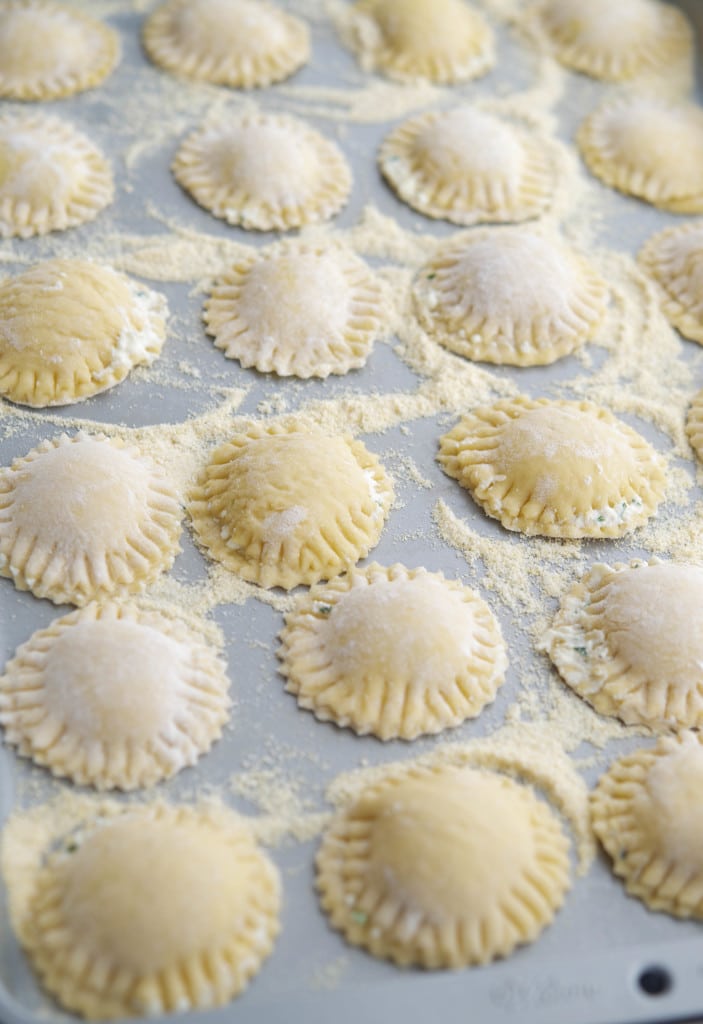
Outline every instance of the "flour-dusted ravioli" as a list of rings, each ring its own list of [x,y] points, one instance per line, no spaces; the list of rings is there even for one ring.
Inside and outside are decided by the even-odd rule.
[[[365,789],[353,803],[335,817],[325,833],[317,859],[317,884],[325,912],[350,943],[364,947],[376,956],[428,968],[452,968],[481,963],[509,954],[518,944],[533,941],[560,908],[569,885],[568,841],[554,813],[526,786],[493,772],[463,767],[424,767],[412,765],[391,769],[382,781]]]
[[[134,366],[151,363],[161,351],[165,334],[166,301],[162,296],[107,267],[77,259],[55,259],[38,264],[23,273],[0,282],[0,394],[14,402],[39,407],[70,404],[108,389],[123,380]]]
[[[495,63],[494,35],[482,14],[463,0],[359,0],[350,12],[345,34],[365,70],[379,70],[392,78],[403,80],[425,79],[446,84],[466,81],[484,75]]]
[[[644,524],[654,513],[664,494],[666,481],[663,459],[639,434],[603,408],[586,401],[557,401],[519,397],[502,400],[470,413],[440,440],[439,460],[446,472],[460,482],[489,516],[498,519],[505,528],[531,535],[571,538],[588,537],[619,537]]]
[[[38,630],[17,651],[0,678],[0,723],[4,728],[6,741],[57,776],[67,777],[77,784],[128,790],[153,784],[192,764],[218,739],[229,713],[228,682],[223,662],[198,634],[177,618],[132,604],[93,603]]]
[[[313,711],[320,720],[329,720],[362,734],[371,733],[384,740],[400,737],[409,741],[422,734],[436,733],[477,715],[493,699],[504,678],[507,661],[500,629],[488,606],[470,588],[424,569],[409,570],[400,564],[385,568],[375,563],[313,588],[300,597],[293,611],[287,614],[279,651],[288,691],[296,694],[300,706]]]
[[[662,737],[655,747],[636,751],[618,759],[600,779],[591,799],[592,822],[595,833],[612,860],[614,872],[622,879],[628,892],[641,900],[651,909],[686,918],[703,918],[703,744],[699,733],[683,732],[675,737]]]
[[[687,338],[703,344],[703,221],[696,221],[668,228],[652,236],[637,255],[641,265],[655,281],[660,291],[662,310],[670,322]]]
[[[0,10],[0,97],[21,100],[49,100],[68,96],[100,84],[114,69],[120,54],[119,37],[114,30],[76,7],[44,0],[5,0]]]
[[[617,716],[629,724],[644,724],[655,729],[703,726],[703,566],[634,561],[628,565],[597,564],[563,596],[559,610],[543,644],[565,681],[600,713]]]
[[[247,111],[199,128],[184,140],[171,166],[176,180],[200,205],[228,223],[255,230],[284,230],[326,220],[335,215],[347,201],[352,185],[351,170],[339,147],[303,121],[286,115]]]
[[[222,1005],[240,993],[271,951],[279,929],[280,885],[277,869],[257,847],[247,823],[229,812],[159,804],[132,807],[119,816],[87,824],[49,857],[38,872],[29,907],[30,924],[24,941],[31,961],[47,990],[67,1009],[96,1020],[156,1014]]]
[[[17,588],[58,603],[85,604],[92,599],[141,591],[172,564],[178,549],[181,513],[177,493],[158,466],[137,448],[101,435],[78,434],[47,440],[0,472],[0,575],[11,578]]]
[[[548,142],[518,125],[465,104],[454,108],[415,115],[392,130],[380,147],[378,162],[384,177],[407,204],[425,215],[463,225],[485,222],[517,222],[537,217],[550,205],[554,184],[554,173]]]
[[[343,436],[329,436],[319,431],[272,424],[251,426],[214,451],[190,493],[189,510],[195,533],[210,556],[245,579],[267,587],[279,586],[288,589],[335,576],[364,557],[377,543],[393,497],[393,485],[376,457],[359,441]]]
[[[703,211],[703,111],[692,104],[678,103],[656,96],[637,96],[628,94],[605,102],[585,119],[578,131],[577,140],[583,157],[592,173],[612,187],[672,212],[686,213]]]
[[[0,237],[28,237],[66,229],[92,220],[113,199],[114,187],[110,166],[99,150],[84,136],[63,120],[46,114],[5,112],[0,114]]]
[[[147,54],[156,64],[167,70],[186,77],[237,88],[263,87],[288,77],[308,61],[310,51],[309,32],[304,22],[265,0],[166,0],[150,16],[144,24],[143,39]]]
[[[703,462],[703,390],[697,392],[692,401],[688,413],[686,423],[686,430],[689,441],[693,449],[699,460]]]
[[[611,81],[623,81],[647,71],[663,70],[675,59],[690,57],[692,50],[692,32],[688,19],[678,8],[658,0],[591,0],[587,3],[577,0],[543,0],[536,8],[537,17],[552,45],[556,57],[563,64],[595,78]]]
[[[268,249],[254,251],[240,260],[217,281],[204,307],[207,329],[228,358],[236,359],[245,367],[253,367],[262,372],[272,371],[282,376],[293,375],[303,378],[342,374],[365,363],[375,340],[383,331],[385,319],[384,296],[379,282],[353,251],[339,244],[302,242],[285,241]]]
[[[440,245],[433,258],[419,271],[414,287],[415,308],[420,322],[431,337],[445,347],[471,359],[500,364],[524,366],[548,364],[578,348],[594,334],[604,317],[608,295],[607,284],[588,261],[559,238],[531,227],[481,229],[459,235]]]

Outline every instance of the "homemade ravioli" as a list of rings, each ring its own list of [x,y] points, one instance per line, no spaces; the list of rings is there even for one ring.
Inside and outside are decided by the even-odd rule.
[[[495,64],[495,55],[493,33],[481,13],[462,0],[360,0],[351,9],[345,34],[365,70],[379,70],[390,77],[402,80],[427,79],[434,82],[448,84],[466,81],[484,75]]]
[[[375,563],[313,588],[299,598],[293,611],[287,614],[279,651],[288,691],[296,694],[300,707],[312,710],[317,717],[386,740],[399,737],[408,741],[422,734],[435,733],[473,717],[492,701],[504,678],[507,661],[500,629],[488,606],[469,588],[423,569],[409,570],[400,564],[385,568]]]
[[[114,188],[110,166],[98,149],[68,123],[58,118],[38,113],[0,112],[0,237],[28,237],[65,229],[90,221],[113,200]]]
[[[601,713],[616,716],[629,724],[643,724],[655,729],[703,726],[703,566],[634,561],[628,565],[596,565],[562,597],[561,605],[543,644],[566,683]]]
[[[135,447],[101,435],[78,434],[40,442],[39,446],[0,471],[0,575],[11,578],[17,588],[57,603],[85,604],[92,599],[141,591],[172,564],[178,549],[181,513],[177,494],[157,465]]]
[[[303,378],[342,374],[365,363],[375,340],[383,331],[385,316],[383,292],[379,283],[364,263],[350,250],[338,244],[301,242],[296,240],[253,252],[236,263],[214,286],[204,308],[207,329],[228,358],[237,359],[243,366],[284,376],[294,375]]]
[[[675,737],[662,737],[655,747],[639,750],[619,758],[601,778],[592,796],[591,807],[594,831],[613,862],[613,870],[623,881],[628,892],[641,900],[651,909],[684,918],[703,918],[703,749],[699,733],[683,732]]]
[[[44,262],[0,283],[0,394],[14,402],[39,407],[70,404],[108,389],[121,381],[135,365],[151,363],[160,353],[165,334],[166,301],[162,296],[107,267],[77,259],[57,259]]]
[[[403,201],[425,215],[463,225],[485,222],[516,222],[538,217],[551,203],[554,178],[548,143],[519,126],[466,104],[458,107],[413,116],[391,131],[382,144],[378,160],[383,175]]]
[[[703,211],[703,111],[692,104],[678,103],[660,97],[627,95],[607,101],[585,119],[578,131],[577,140],[583,157],[592,173],[610,186],[672,212],[686,213]]]
[[[393,498],[393,485],[376,457],[361,442],[342,436],[329,436],[319,431],[271,424],[254,425],[214,451],[190,493],[189,510],[196,536],[210,556],[243,578],[267,588],[277,586],[288,589],[335,576],[368,554],[378,541]]]
[[[100,84],[114,69],[120,54],[119,37],[114,30],[75,7],[54,3],[49,0],[5,0],[0,10],[0,97],[18,100],[50,100],[68,96]]]
[[[463,417],[454,429],[441,437],[439,460],[446,473],[459,481],[488,515],[499,520],[505,528],[531,535],[568,538],[591,537],[619,537],[642,525],[653,515],[664,494],[666,480],[662,459],[644,438],[606,410],[589,402],[536,400],[519,397],[499,401]]]
[[[655,281],[660,293],[662,310],[670,322],[685,337],[703,344],[703,221],[696,221],[665,229],[650,238],[639,254],[638,259],[641,265]]]
[[[450,350],[471,359],[500,364],[523,366],[548,364],[578,348],[594,334],[604,317],[608,295],[607,284],[589,262],[558,238],[529,227],[482,229],[459,235],[440,245],[434,257],[419,271],[413,292],[418,319],[431,338]]]
[[[333,924],[351,944],[362,946],[378,957],[429,968],[452,968],[485,963],[512,952],[518,944],[533,941],[554,916],[569,886],[568,842],[554,813],[525,786],[496,773],[464,767],[426,768],[410,764],[390,771],[382,781],[365,789],[353,803],[335,817],[325,833],[317,858],[317,883],[323,907]]]
[[[228,223],[255,230],[285,230],[329,219],[337,213],[347,201],[352,185],[351,169],[339,148],[303,121],[286,115],[252,112],[230,115],[228,119],[198,129],[184,140],[171,166],[176,180],[200,205]]]
[[[18,650],[0,677],[0,719],[7,740],[21,754],[80,785],[129,790],[167,779],[186,766],[193,765],[220,735],[229,711],[228,682],[223,663],[212,649],[179,619],[131,604],[91,604],[35,632]]]
[[[228,812],[159,804],[132,807],[113,819],[92,822],[49,856],[37,876],[29,910],[30,922],[25,942],[28,954],[46,989],[67,1009],[91,1019],[142,1016],[222,1005],[240,993],[271,951],[279,929],[280,883],[276,868],[257,847],[246,822]]]
[[[596,78],[611,81],[623,81],[647,71],[662,71],[674,60],[692,56],[692,32],[687,18],[677,7],[654,0],[590,0],[585,4],[580,0],[547,0],[536,6],[537,16],[552,45],[556,57],[564,65]]]
[[[304,22],[265,0],[168,0],[158,7],[145,22],[143,33],[144,46],[150,58],[164,69],[189,78],[237,88],[263,87],[288,77],[308,61],[310,49],[308,29]]]
[[[703,389],[694,396],[688,412],[686,423],[686,430],[689,441],[693,449],[699,460],[703,461]]]

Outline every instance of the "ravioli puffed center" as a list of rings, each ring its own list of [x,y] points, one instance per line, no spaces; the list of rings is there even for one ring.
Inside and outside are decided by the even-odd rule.
[[[495,912],[496,902],[524,881],[524,864],[533,861],[534,841],[529,805],[517,796],[513,782],[466,769],[459,769],[426,778],[410,779],[390,787],[365,802],[364,816],[372,820],[367,878],[380,892],[393,893],[399,905],[418,910],[438,924],[447,919],[484,919]]]
[[[660,16],[656,4],[633,0],[591,0],[585,5],[582,0],[554,0],[547,6],[543,15],[544,21],[563,44],[579,44],[586,50],[605,54],[626,49],[645,39],[656,40],[661,31]]]
[[[470,609],[460,596],[436,580],[423,578],[375,582],[368,586],[351,588],[334,606],[327,620],[320,623],[320,633],[327,652],[333,660],[335,675],[352,683],[379,676],[424,688],[440,688],[443,682],[453,681],[472,656],[475,623]]]
[[[613,575],[607,586],[604,614],[608,647],[646,675],[688,689],[703,677],[703,570],[690,566],[663,565],[627,570]]]
[[[656,267],[658,278],[670,292],[673,280],[681,274],[685,279],[687,288],[692,294],[692,306],[697,309],[703,306],[703,230],[698,230],[685,234],[681,234],[669,240],[659,255],[659,259]]]
[[[25,79],[45,75],[60,77],[72,73],[92,56],[91,50],[95,42],[94,33],[88,32],[85,25],[73,19],[70,12],[28,7],[23,8],[17,6],[4,13],[0,11],[0,67],[5,78]]]
[[[602,123],[604,131],[604,154],[607,158],[622,161],[649,177],[662,178],[665,186],[672,178],[668,191],[677,193],[688,181],[697,192],[703,191],[703,116],[696,116],[693,110],[657,106],[644,100],[608,111]]]
[[[441,296],[448,295],[453,316],[470,311],[503,323],[507,316],[515,320],[534,320],[542,317],[571,319],[572,301],[578,283],[571,264],[556,247],[540,236],[528,232],[504,233],[500,232],[467,244],[456,261],[443,275]]]
[[[279,11],[273,11],[252,0],[187,0],[177,6],[172,17],[173,28],[180,42],[191,52],[207,53],[208,58],[218,61],[240,57],[266,56],[273,50],[284,49],[288,41],[285,23]]]
[[[548,406],[528,410],[501,426],[499,443],[491,453],[491,462],[497,473],[535,482],[531,493],[535,501],[548,503],[568,495],[576,501],[583,496],[584,489],[620,500],[623,484],[636,476],[638,470],[634,454],[615,424],[600,421],[594,416],[571,409]]]
[[[249,871],[241,869],[231,838],[206,824],[157,820],[136,816],[107,825],[94,833],[58,868],[63,890],[63,918],[71,933],[80,938],[80,945],[106,957],[113,966],[142,977],[182,964],[191,957],[223,947],[237,930],[252,898]]]
[[[444,56],[459,51],[480,31],[482,38],[485,33],[484,25],[478,22],[475,12],[459,0],[405,0],[401,3],[396,0],[376,0],[371,9],[371,14],[378,25],[384,40],[398,52],[404,52],[420,57]]]
[[[246,193],[261,200],[280,201],[282,197],[298,198],[301,190],[305,191],[318,178],[318,154],[308,139],[288,126],[272,123],[250,123],[239,125],[220,137],[215,135],[206,157],[215,181]]]
[[[182,645],[152,628],[123,620],[82,623],[64,631],[52,644],[43,673],[44,693],[42,702],[55,717],[66,724],[71,734],[90,739],[100,736],[107,738],[127,737],[136,742],[148,743],[160,729],[170,725],[183,702],[180,684],[186,664]]]
[[[0,189],[3,197],[19,202],[25,202],[34,207],[58,206],[67,201],[80,173],[75,152],[63,142],[52,142],[42,137],[39,131],[5,130],[0,126]]]
[[[331,339],[343,335],[349,321],[351,293],[346,277],[332,258],[315,253],[295,253],[257,262],[248,271],[237,302],[237,313],[256,334],[264,346],[267,341],[293,348],[319,348]]]
[[[412,150],[419,159],[421,166],[439,178],[484,177],[495,175],[504,183],[509,183],[511,187],[517,188],[524,163],[524,150],[515,134],[509,128],[490,116],[474,110],[460,109],[439,116],[419,132],[412,145]]]
[[[13,484],[13,521],[27,531],[32,531],[47,549],[54,548],[66,558],[73,556],[80,547],[90,561],[99,560],[128,534],[140,530],[148,500],[151,475],[148,467],[129,454],[105,442],[82,441],[51,448],[10,476]]]
[[[676,749],[656,759],[649,770],[642,786],[637,788],[633,801],[632,811],[642,830],[656,846],[656,851],[679,869],[700,876],[703,870],[701,857],[703,849],[703,816],[700,812],[703,790],[703,747],[694,737]]]

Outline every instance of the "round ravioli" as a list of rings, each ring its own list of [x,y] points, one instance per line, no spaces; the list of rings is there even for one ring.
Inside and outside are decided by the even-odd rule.
[[[662,458],[642,437],[606,410],[589,402],[536,400],[521,397],[505,399],[467,415],[440,440],[439,460],[446,473],[460,482],[489,516],[498,519],[505,528],[531,535],[569,538],[592,537],[619,537],[644,524],[653,515],[664,494],[666,481]]]
[[[590,0],[586,5],[580,0],[547,0],[538,6],[537,13],[540,23],[551,43],[556,57],[562,64],[598,79],[613,81],[622,81],[651,70],[662,70],[674,60],[691,56],[692,50],[692,32],[687,18],[677,7],[654,0],[618,0],[617,4],[606,0]]]
[[[676,103],[663,97],[626,95],[607,102],[585,119],[578,132],[577,140],[583,157],[592,173],[610,186],[672,212],[685,213],[703,211],[703,111],[692,104]]]
[[[53,622],[48,628],[39,630],[18,650],[0,678],[0,722],[4,727],[6,741],[17,747],[19,753],[80,785],[128,790],[153,784],[192,764],[218,739],[229,713],[228,682],[224,666],[214,651],[180,620],[130,604],[92,604]]]
[[[143,39],[148,56],[161,68],[189,78],[239,88],[262,87],[287,78],[307,62],[310,53],[309,32],[304,22],[265,0],[167,0],[153,12],[144,24]]]
[[[142,1016],[222,1005],[240,993],[270,953],[279,928],[280,886],[277,870],[256,845],[247,824],[232,814],[159,804],[135,807],[112,819],[90,825],[49,857],[38,873],[29,910],[31,921],[26,941],[28,954],[44,985],[63,1007],[93,1020]]]
[[[634,561],[629,565],[596,565],[566,593],[544,644],[564,680],[600,713],[617,716],[629,724],[642,724],[655,728],[703,727],[703,567],[692,565]]]
[[[413,116],[394,129],[385,139],[380,149],[378,161],[383,175],[404,202],[425,215],[463,225],[485,222],[515,222],[537,217],[549,206],[552,197],[554,178],[548,143],[523,128],[467,105]]]
[[[495,63],[494,39],[492,31],[481,13],[463,0],[359,0],[350,11],[348,39],[365,70],[379,70],[390,77],[402,80],[427,79],[434,82],[448,84],[466,81],[484,75]]]
[[[325,912],[350,943],[364,947],[376,956],[428,968],[455,968],[489,961],[510,954],[518,944],[533,941],[560,908],[569,885],[568,841],[555,815],[527,787],[496,773],[464,767],[425,768],[412,765],[390,772],[381,782],[369,787],[350,806],[335,817],[324,836],[317,858],[317,884]]]
[[[592,822],[595,833],[613,862],[613,870],[622,879],[628,892],[643,901],[650,909],[685,918],[703,918],[703,746],[699,733],[683,732],[675,737],[662,737],[655,747],[636,751],[618,759],[600,779],[591,799]]]
[[[340,149],[303,121],[286,115],[259,113],[243,113],[197,130],[183,142],[172,165],[173,174],[180,185],[202,206],[228,223],[255,230],[285,230],[329,219],[337,213],[347,201],[352,185],[351,171]]]
[[[694,396],[688,412],[686,423],[686,430],[689,441],[693,449],[699,460],[703,461],[703,389]]]
[[[409,570],[400,564],[387,568],[374,564],[313,588],[299,599],[294,610],[287,614],[279,651],[288,691],[296,694],[300,706],[313,711],[317,718],[350,727],[360,734],[372,733],[384,741],[399,737],[409,741],[420,735],[434,733],[478,715],[503,682],[507,661],[500,629],[488,606],[469,588],[423,569]]]
[[[12,578],[16,587],[57,603],[85,604],[92,599],[141,591],[172,564],[178,549],[181,513],[177,494],[156,464],[137,449],[101,435],[89,436],[81,432],[71,437],[63,435],[54,440],[47,440],[0,472],[0,575]]]
[[[214,286],[204,308],[207,329],[228,358],[237,359],[243,366],[284,376],[294,375],[303,378],[342,374],[365,363],[375,340],[383,332],[385,316],[383,293],[380,285],[365,264],[350,250],[335,244],[291,241],[263,250],[256,250],[236,263]]]
[[[214,451],[190,494],[189,509],[195,533],[211,557],[245,579],[265,587],[279,586],[285,589],[334,577],[362,558],[376,545],[393,499],[393,487],[379,461],[361,442],[342,436],[329,436],[320,432],[273,424],[266,426],[253,425]]]
[[[0,97],[19,100],[49,100],[68,96],[100,84],[114,69],[120,54],[119,38],[116,32],[101,22],[73,6],[54,3],[49,0],[5,0],[0,10]]]
[[[474,360],[520,366],[545,365],[576,350],[595,333],[604,317],[608,296],[608,286],[590,263],[561,240],[528,227],[477,230],[459,235],[440,245],[434,257],[420,270],[414,286],[415,308],[420,322],[431,338],[450,350]]]
[[[662,310],[670,322],[687,338],[703,344],[703,220],[668,228],[651,237],[639,253],[638,260],[656,283],[660,293]]]
[[[13,402],[38,407],[70,404],[108,389],[121,381],[135,365],[151,364],[161,351],[165,334],[166,301],[162,296],[107,267],[76,259],[57,259],[44,262],[0,284],[0,393]]]
[[[42,114],[0,113],[0,237],[28,237],[65,229],[90,221],[113,200],[114,188],[110,167],[101,153],[87,138],[62,119]]]

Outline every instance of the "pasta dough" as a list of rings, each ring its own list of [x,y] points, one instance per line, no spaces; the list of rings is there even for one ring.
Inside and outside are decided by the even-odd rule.
[[[425,215],[463,225],[485,222],[521,221],[539,216],[549,205],[552,197],[554,178],[549,143],[515,124],[465,104],[454,108],[415,115],[392,130],[381,145],[378,161],[383,175],[404,202]]]
[[[365,70],[377,69],[392,78],[403,80],[425,78],[435,82],[447,84],[466,81],[484,75],[495,63],[493,33],[482,15],[473,7],[461,0],[359,0],[351,10],[346,36]]]
[[[302,66],[309,58],[309,32],[304,22],[265,0],[166,0],[147,18],[143,33],[144,45],[149,56],[157,64],[167,70],[189,78],[240,88],[263,87],[286,78]]]
[[[569,248],[558,236],[554,237],[529,227],[476,230],[441,243],[435,256],[420,270],[413,290],[418,319],[430,336],[445,347],[468,358],[492,363],[525,366],[548,364],[578,348],[595,333],[604,317],[608,293],[607,284],[585,258]]]
[[[331,373],[342,374],[365,363],[375,339],[384,329],[385,312],[382,287],[363,262],[349,249],[336,243],[282,242],[264,251],[258,250],[243,258],[221,277],[212,290],[205,307],[207,329],[228,358],[238,359],[242,366],[283,376],[326,377]]]
[[[439,460],[446,472],[460,482],[489,516],[499,519],[505,528],[531,535],[558,537],[618,537],[630,532],[654,514],[665,490],[663,460],[640,435],[599,406],[586,402],[534,400],[520,397],[501,400],[464,417],[454,429],[441,438]]]
[[[640,263],[657,284],[660,293],[663,312],[669,320],[685,337],[703,344],[703,222],[697,221],[665,229],[650,238],[641,251],[638,258]]]
[[[655,729],[703,726],[703,567],[654,562],[648,564],[637,560],[627,565],[596,565],[566,593],[544,644],[565,682],[602,714],[615,715],[630,724],[643,724]]]
[[[228,715],[228,681],[223,663],[201,638],[178,619],[131,604],[92,604],[37,631],[16,653],[0,678],[0,722],[4,727],[6,741],[17,747],[19,753],[80,785],[128,790],[162,781],[194,762],[218,739]]]
[[[686,424],[686,430],[689,441],[693,449],[699,460],[703,461],[703,390],[697,392],[693,399],[689,409]]]
[[[605,102],[583,122],[576,137],[583,157],[592,173],[612,187],[672,212],[686,213],[703,211],[703,112],[692,104],[676,103],[661,97],[628,95]]]
[[[503,680],[507,662],[500,627],[488,607],[472,590],[437,573],[395,565],[387,569],[375,563],[313,588],[299,598],[293,611],[287,614],[279,651],[288,691],[296,694],[300,706],[312,710],[318,718],[349,726],[360,734],[371,733],[384,740],[400,737],[409,741],[422,734],[435,733],[475,716],[492,700]]]
[[[229,223],[253,230],[285,230],[329,219],[337,213],[347,201],[352,185],[351,171],[340,149],[301,120],[284,115],[261,113],[244,113],[197,130],[183,142],[171,167],[176,180],[202,206]]]
[[[66,229],[92,220],[114,198],[114,187],[110,167],[101,153],[87,138],[61,119],[43,114],[6,112],[0,114],[0,237],[28,237]]]
[[[688,20],[679,8],[653,0],[618,0],[617,4],[606,0],[590,0],[586,5],[579,0],[547,0],[537,6],[538,18],[550,41],[558,60],[565,65],[595,78],[611,81],[623,81],[647,71],[664,71],[671,62],[679,58],[692,56],[692,34]]]
[[[684,732],[675,737],[662,737],[654,748],[641,749],[618,759],[601,778],[592,796],[591,808],[594,831],[613,862],[613,870],[623,881],[628,892],[641,900],[652,910],[666,912],[679,917],[703,918],[703,816],[700,811],[703,788],[703,747],[699,734]]]
[[[75,7],[44,0],[5,0],[0,10],[0,97],[18,100],[50,100],[65,97],[99,85],[113,70],[120,57],[119,37],[113,29]]]
[[[401,965],[416,964],[428,968],[461,967],[508,955],[518,944],[533,941],[554,916],[569,886],[568,842],[554,814],[527,787],[495,773],[462,767],[423,768],[411,764],[390,772],[384,780],[366,789],[350,806],[335,817],[326,832],[317,858],[317,883],[323,907],[333,924],[351,944],[365,947],[375,956],[390,959]]]
[[[269,954],[279,927],[280,882],[275,867],[257,847],[245,822],[228,813],[156,804],[133,807],[114,819],[90,824],[62,849],[50,853],[37,878],[32,899],[27,952],[42,981],[63,1007],[92,1019],[141,1016],[222,1005],[241,992]]]
[[[108,389],[121,381],[134,366],[151,363],[160,353],[165,334],[166,301],[162,296],[106,267],[78,259],[57,259],[44,262],[0,284],[0,394],[14,402],[39,407],[70,404]]]
[[[0,575],[12,578],[16,587],[57,603],[85,604],[92,599],[137,592],[170,567],[179,548],[180,512],[178,497],[160,469],[137,449],[99,435],[90,436],[81,432],[71,437],[64,434],[54,440],[47,440],[0,472]]]
[[[279,586],[286,589],[335,576],[364,556],[377,543],[393,497],[392,484],[375,456],[358,440],[274,424],[254,425],[214,451],[190,494],[189,509],[195,533],[209,555],[245,579],[267,587]]]

